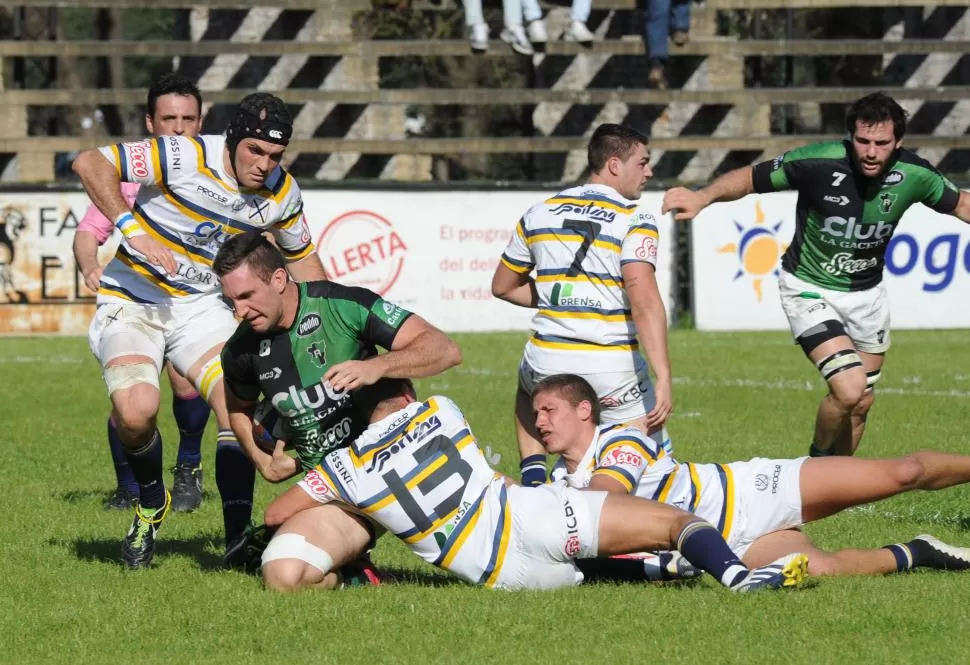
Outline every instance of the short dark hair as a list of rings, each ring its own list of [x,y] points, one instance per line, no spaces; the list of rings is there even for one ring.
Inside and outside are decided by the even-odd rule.
[[[277,248],[265,238],[261,232],[248,232],[231,237],[225,241],[217,253],[213,263],[213,269],[216,274],[220,278],[231,272],[244,263],[264,282],[268,283],[273,273],[277,270],[286,268],[285,259]]]
[[[601,408],[598,396],[590,384],[583,378],[574,374],[557,374],[544,378],[535,385],[532,396],[546,392],[557,392],[575,408],[583,401],[588,401],[591,406],[592,421],[596,424],[600,424],[600,416]]]
[[[862,97],[850,105],[847,111],[845,121],[846,129],[850,136],[854,134],[857,122],[861,122],[864,125],[872,125],[882,122],[891,121],[893,125],[893,132],[895,140],[901,140],[906,133],[907,113],[893,98],[881,92],[877,92]]]
[[[614,156],[624,160],[628,158],[637,145],[648,145],[649,138],[636,130],[619,124],[606,123],[598,126],[589,140],[587,152],[588,156],[588,163],[591,173],[596,173],[602,170],[608,160]]]
[[[200,115],[202,111],[202,98],[198,87],[190,78],[174,73],[167,73],[157,78],[148,91],[146,111],[150,117],[154,117],[158,99],[162,96],[169,94],[174,94],[194,97],[198,105]]]
[[[386,402],[405,394],[416,399],[416,392],[412,380],[405,378],[382,378],[373,384],[361,388],[354,392],[353,398],[355,406],[359,412],[366,420],[370,420],[372,414],[382,405]]]

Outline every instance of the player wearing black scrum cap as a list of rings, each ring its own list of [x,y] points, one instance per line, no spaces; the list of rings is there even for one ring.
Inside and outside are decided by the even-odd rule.
[[[288,273],[296,282],[326,279],[310,238],[299,187],[279,164],[292,134],[292,120],[283,101],[272,95],[257,92],[244,98],[224,135],[170,136],[106,146],[80,154],[73,164],[95,206],[124,234],[117,254],[102,274],[97,299],[98,309],[89,334],[91,349],[100,362],[126,459],[139,486],[140,501],[122,547],[123,561],[130,568],[146,567],[153,558],[156,532],[172,504],[162,479],[162,443],[155,421],[160,403],[158,376],[165,359],[190,380],[216,413],[219,429],[214,472],[222,501],[226,539],[226,563],[231,565],[233,553],[251,519],[255,469],[232,432],[226,407],[220,351],[237,327],[235,317],[223,299],[218,278],[211,268],[217,252],[228,238],[247,232],[271,232],[286,260]],[[143,184],[132,207],[121,196],[120,181]]]

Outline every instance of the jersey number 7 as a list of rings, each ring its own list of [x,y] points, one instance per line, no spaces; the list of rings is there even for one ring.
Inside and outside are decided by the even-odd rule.
[[[572,231],[579,233],[582,237],[582,241],[574,256],[572,263],[566,274],[567,277],[573,277],[579,275],[582,271],[582,263],[586,256],[589,248],[598,235],[602,227],[601,224],[585,220],[567,219],[563,224],[563,228]]]
[[[409,489],[401,477],[392,469],[381,476],[392,495],[405,513],[414,523],[417,532],[424,533],[434,528],[436,519],[441,519],[458,509],[466,485],[472,474],[472,467],[461,457],[460,453],[450,438],[440,435],[426,442],[412,453],[417,467],[434,468],[429,474],[418,482],[414,490]],[[461,480],[451,494],[429,509],[421,505],[422,501],[437,488],[443,485],[453,476],[457,476]],[[444,462],[438,463],[442,457]]]

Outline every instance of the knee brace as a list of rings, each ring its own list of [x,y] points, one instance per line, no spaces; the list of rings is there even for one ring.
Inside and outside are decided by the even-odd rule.
[[[824,321],[810,328],[798,336],[796,340],[807,357],[812,351],[823,343],[831,339],[841,336],[847,336],[843,322],[833,319]]]
[[[216,355],[203,365],[194,383],[198,392],[208,404],[212,391],[223,377],[223,373],[220,356]]]
[[[142,383],[149,384],[159,389],[159,372],[153,363],[137,363],[132,364],[117,365],[106,368],[103,372],[103,376],[109,395],[119,390],[123,390]]]
[[[840,372],[850,369],[863,366],[861,359],[856,351],[847,349],[836,352],[817,362],[816,365],[823,378],[827,381]]]
[[[277,535],[272,539],[262,554],[261,561],[262,565],[280,559],[298,559],[321,571],[325,575],[332,569],[333,565],[332,557],[322,549],[308,542],[303,535],[291,532]]]

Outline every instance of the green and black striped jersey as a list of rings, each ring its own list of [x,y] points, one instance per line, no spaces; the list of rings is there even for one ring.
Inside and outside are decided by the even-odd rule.
[[[854,167],[852,145],[846,141],[812,144],[786,153],[772,160],[757,164],[753,170],[754,190],[759,193],[793,190],[798,192],[795,235],[782,260],[783,269],[808,282],[824,288],[840,291],[856,291],[871,288],[881,282],[887,246],[903,214],[915,203],[921,203],[940,213],[949,214],[956,208],[960,190],[925,160],[904,148],[898,150],[893,161],[880,177],[874,178],[863,177]]]
[[[221,359],[227,389],[242,400],[257,401],[261,393],[268,398],[279,415],[287,441],[294,446],[304,470],[312,469],[330,450],[348,445],[367,427],[367,421],[358,412],[348,391],[337,392],[323,378],[330,367],[345,361],[363,359],[376,355],[378,346],[389,350],[398,331],[411,313],[387,301],[368,289],[343,286],[332,281],[298,283],[298,310],[290,329],[256,333],[246,321],[242,323],[223,349]]]

